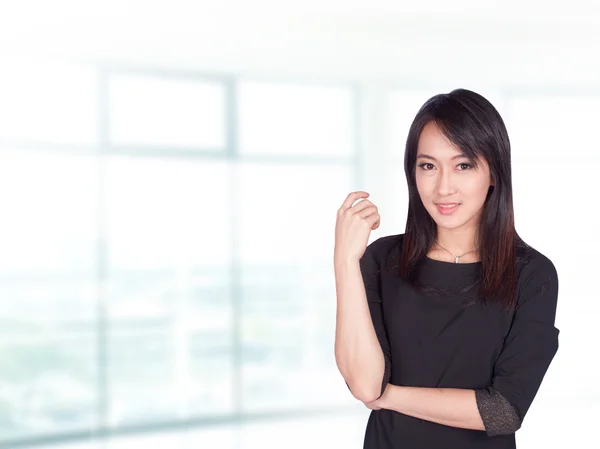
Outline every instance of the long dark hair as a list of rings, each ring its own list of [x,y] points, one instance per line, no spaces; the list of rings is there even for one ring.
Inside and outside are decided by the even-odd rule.
[[[507,309],[514,307],[516,297],[517,261],[517,247],[523,243],[515,230],[512,189],[510,142],[504,122],[496,108],[480,94],[464,89],[456,89],[449,93],[432,96],[419,110],[410,128],[406,143],[404,166],[409,192],[409,208],[399,265],[401,277],[417,287],[418,267],[435,241],[437,225],[425,208],[418,193],[415,176],[417,151],[420,134],[427,123],[434,122],[447,138],[464,152],[473,164],[477,166],[476,157],[485,158],[489,165],[494,186],[490,186],[483,209],[477,237],[481,262],[479,275],[476,281],[478,300],[498,302]]]

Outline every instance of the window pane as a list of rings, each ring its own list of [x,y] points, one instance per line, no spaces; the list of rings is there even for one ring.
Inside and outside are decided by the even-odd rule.
[[[201,265],[205,267],[221,267],[228,263],[230,255],[229,176],[229,168],[224,162],[178,161],[156,158],[142,158],[111,157],[107,163],[106,209],[109,245],[109,263],[112,269],[189,269]]]
[[[112,328],[109,344],[111,351],[111,401],[110,422],[114,425],[191,417],[209,413],[231,412],[233,379],[232,366],[232,322],[230,264],[229,170],[227,164],[154,159],[118,158],[109,158],[107,166],[107,219],[109,256],[109,314]]]
[[[318,259],[330,261],[333,246],[336,212],[351,190],[354,171],[351,165],[314,165],[307,164],[275,165],[246,163],[238,168],[239,190],[241,212],[239,230],[242,261],[246,264],[256,264],[265,262],[302,263],[311,263]]]
[[[110,425],[116,427],[129,424],[136,424],[221,414],[232,413],[232,401],[233,383],[231,341],[231,330],[219,328],[201,331],[193,329],[194,319],[190,318],[185,322],[174,323],[168,330],[158,331],[115,330],[111,332],[109,343],[110,410],[109,415]],[[205,314],[198,314],[196,322],[208,321]]]
[[[173,342],[169,335],[161,333],[148,333],[125,331],[112,331],[109,341],[109,354],[110,402],[109,421],[111,425],[116,426],[144,421],[163,420],[172,419],[177,416],[181,398],[176,395]]]
[[[91,332],[68,335],[48,333],[41,327],[31,327],[27,337],[13,338],[3,335],[0,347],[0,425],[0,443],[4,440],[37,436],[35,435],[70,431],[86,431],[95,426],[97,417],[96,374],[96,342]]]
[[[32,436],[42,433],[69,431],[84,431],[96,424],[96,342],[93,334],[95,308],[97,303],[96,264],[96,180],[93,159],[83,156],[18,152],[2,149],[0,153],[0,205],[3,219],[0,240],[0,353],[0,439]]]
[[[3,300],[0,305],[0,316],[6,326],[20,326],[23,322],[42,320],[58,327],[69,321],[91,321],[95,305],[96,241],[97,237],[96,214],[96,179],[93,159],[85,156],[69,156],[54,154],[31,153],[2,150],[0,154],[0,203],[3,218],[0,236],[0,293]]]
[[[172,419],[209,414],[231,412],[233,403],[232,314],[230,298],[230,281],[225,269],[204,274],[197,273],[189,279],[183,279],[175,273],[143,272],[126,272],[113,275],[110,282],[111,330],[109,348],[121,348],[112,353],[110,364],[114,386],[111,397],[118,396],[111,412],[111,422],[115,425],[165,418]],[[150,379],[145,374],[149,364],[157,368],[156,377]],[[132,359],[122,352],[122,346],[133,352],[140,351],[136,359]],[[163,395],[160,403],[152,394],[158,387]],[[154,353],[147,347],[148,341],[154,341]],[[156,406],[157,410],[153,412],[149,409]],[[148,337],[143,331],[153,335]]]
[[[19,65],[4,67],[0,74],[0,139],[73,144],[95,144],[97,140],[97,80],[95,71],[90,68],[66,65],[52,64]]]
[[[244,82],[239,85],[239,98],[240,152],[247,153],[276,154],[280,155],[351,156],[355,149],[354,128],[354,101],[352,89],[344,88],[306,86],[282,83],[278,84],[251,82]]]
[[[244,387],[243,406],[248,411],[288,408],[294,409],[336,403],[348,399],[346,388],[337,370],[332,356],[335,303],[332,263],[336,212],[351,189],[353,170],[351,166],[279,165],[245,164],[239,168],[239,187],[241,214],[239,227],[242,263],[242,311],[243,377]]]
[[[190,148],[224,149],[226,136],[225,127],[225,87],[220,83],[195,80],[122,74],[115,74],[110,77],[110,143],[118,145],[133,145]]]
[[[244,410],[249,412],[286,409],[299,409],[347,403],[352,400],[336,366],[332,351],[334,346],[335,300],[334,276],[331,263],[316,263],[310,268],[291,264],[287,266],[275,265],[245,268],[243,272],[242,289],[242,352],[243,404]]]
[[[556,209],[556,205],[560,203],[561,213],[556,215],[556,220],[564,219],[564,225],[569,227],[572,217],[581,215],[581,211],[589,207],[589,195],[575,195],[564,186],[576,186],[579,192],[593,192],[596,188],[595,176],[582,176],[582,167],[596,167],[600,162],[600,144],[596,135],[596,116],[600,106],[600,96],[555,97],[532,96],[511,98],[508,104],[510,112],[508,124],[511,139],[515,214],[523,234],[543,238],[545,232],[550,236],[551,229],[544,225],[548,212]],[[593,213],[589,219],[581,220],[578,233],[574,233],[571,240],[587,246],[589,237],[598,228],[598,221]],[[571,161],[566,155],[571,153],[581,156]],[[525,220],[518,220],[520,216],[529,217]]]
[[[215,289],[209,294],[207,287],[205,294],[196,296],[194,306],[191,310],[188,322],[186,347],[182,354],[181,358],[188,357],[187,364],[188,371],[185,377],[185,390],[187,413],[192,416],[207,415],[216,415],[222,413],[232,413],[234,404],[233,341],[232,315],[231,306],[225,293],[228,293],[228,287],[222,284],[219,289]]]
[[[15,334],[27,334],[33,326],[39,326],[43,325],[45,329],[59,330],[64,329],[76,330],[83,329],[89,329],[94,320],[95,307],[97,299],[97,279],[91,275],[82,276],[76,274],[70,275],[41,275],[23,274],[18,276],[2,274],[0,278],[0,311],[0,335],[4,332],[9,332]]]
[[[534,163],[539,154],[537,151],[542,151],[548,156],[555,156],[554,161],[563,165],[563,161],[558,156],[562,152],[577,148],[600,149],[600,144],[596,136],[597,112],[600,108],[600,97],[596,96],[566,97],[550,97],[532,96],[510,98],[508,103],[509,115],[508,126],[515,158],[520,162]]]

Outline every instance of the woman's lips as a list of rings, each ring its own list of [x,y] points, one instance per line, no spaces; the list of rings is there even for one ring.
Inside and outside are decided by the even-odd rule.
[[[439,212],[443,215],[449,215],[453,213],[460,205],[460,203],[437,203],[436,206]]]

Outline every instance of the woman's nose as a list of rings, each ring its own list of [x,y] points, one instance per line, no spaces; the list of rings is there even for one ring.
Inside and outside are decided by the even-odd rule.
[[[451,195],[454,191],[454,185],[452,174],[448,171],[441,171],[438,179],[438,183],[437,187],[439,196],[441,197]]]

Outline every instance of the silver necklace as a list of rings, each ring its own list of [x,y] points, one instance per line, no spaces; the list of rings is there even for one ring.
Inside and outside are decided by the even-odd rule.
[[[455,259],[455,263],[459,263],[459,258],[470,252],[476,251],[479,248],[477,247],[476,249],[468,251],[459,256],[456,255],[451,252],[442,246],[437,240],[438,239],[434,239],[437,244],[443,249],[452,255]]]

